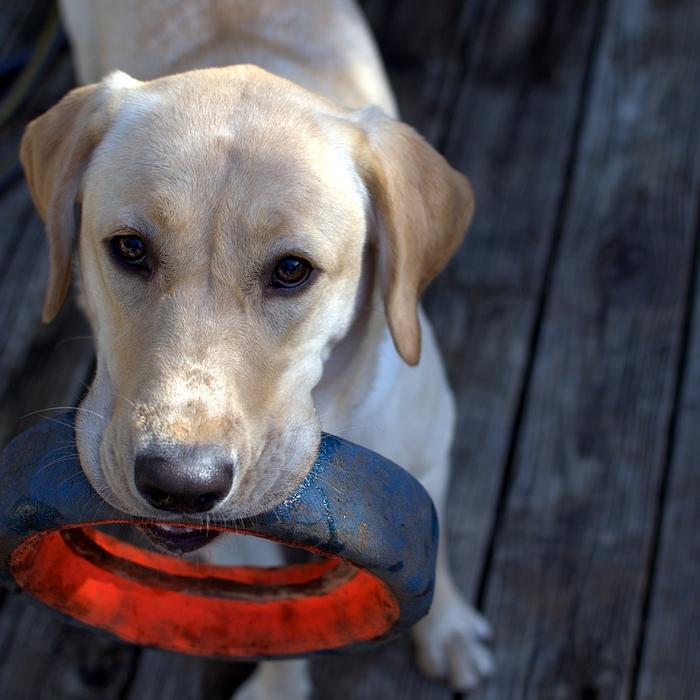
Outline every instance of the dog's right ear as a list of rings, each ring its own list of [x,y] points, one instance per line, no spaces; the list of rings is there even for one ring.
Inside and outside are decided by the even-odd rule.
[[[28,125],[21,140],[20,156],[33,202],[45,224],[49,245],[50,269],[42,316],[44,322],[49,322],[55,317],[65,297],[70,283],[71,257],[76,225],[73,211],[84,172],[92,152],[104,133],[100,112],[99,85],[90,85],[73,90],[51,109]]]
[[[79,197],[81,182],[93,151],[105,134],[113,112],[115,85],[133,80],[122,73],[115,73],[100,83],[74,89],[52,108],[27,126],[21,141],[20,156],[33,202],[45,224],[49,243],[50,268],[48,284],[42,315],[44,322],[49,322],[55,317],[66,295],[70,281],[72,248],[76,232],[74,206]]]

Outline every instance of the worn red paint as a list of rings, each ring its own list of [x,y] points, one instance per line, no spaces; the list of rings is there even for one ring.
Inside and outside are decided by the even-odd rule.
[[[192,654],[246,658],[251,657],[299,655],[322,649],[333,649],[381,637],[399,619],[400,607],[385,582],[360,568],[349,571],[345,561],[337,559],[265,569],[249,567],[210,567],[140,549],[103,533],[85,529],[93,543],[122,562],[122,569],[132,562],[136,571],[151,570],[155,577],[126,575],[110,566],[101,566],[77,553],[57,529],[27,538],[11,555],[10,567],[16,583],[51,607],[92,626],[104,629],[127,641]],[[178,582],[163,587],[156,584],[164,576],[204,579],[215,578],[222,583],[231,582],[233,590],[250,591],[242,595],[201,590],[194,593]],[[277,595],[286,586],[296,588],[294,593]]]

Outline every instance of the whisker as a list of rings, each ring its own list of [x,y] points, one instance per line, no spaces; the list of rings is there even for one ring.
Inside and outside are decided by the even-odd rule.
[[[40,474],[50,467],[63,462],[69,461],[73,461],[80,456],[76,452],[75,454],[67,455],[56,459],[41,467],[36,473],[38,475]]]
[[[92,505],[96,498],[101,499],[100,495],[95,492],[84,504],[80,511],[78,519],[82,521],[83,520],[90,520],[90,518],[83,518],[84,512],[87,516],[87,511]]]
[[[41,459],[47,459],[52,455],[57,452],[62,452],[69,448],[76,449],[75,441],[62,441],[59,443],[57,443],[55,447],[44,455]]]
[[[67,343],[80,340],[93,340],[93,335],[83,335],[81,336],[76,336],[68,337],[64,338],[57,343],[55,347],[59,347]]]
[[[130,399],[124,395],[118,392],[116,393],[117,397],[122,399],[130,404],[133,408],[137,408],[135,403]]]
[[[72,429],[78,432],[78,431],[83,432],[87,434],[91,434],[95,435],[99,434],[95,431],[92,431],[77,427],[69,424],[63,421],[57,419],[50,416],[43,416],[44,419],[49,421],[54,422],[64,427]]]
[[[39,409],[35,410],[28,413],[20,417],[20,419],[24,419],[37,414],[40,414],[45,411],[60,410],[74,410],[87,412],[100,418],[103,420],[107,420],[104,416],[90,409],[84,408],[80,406],[52,406]],[[46,416],[47,419],[51,417]]]
[[[61,481],[57,486],[56,488],[59,489],[66,483],[75,478],[83,474],[82,469],[81,469],[69,475],[63,479]]]

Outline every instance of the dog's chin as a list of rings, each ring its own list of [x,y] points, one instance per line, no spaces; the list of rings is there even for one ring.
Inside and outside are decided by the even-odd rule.
[[[195,528],[177,525],[163,524],[146,524],[138,527],[144,533],[152,545],[159,551],[170,554],[183,555],[189,554],[204,547],[212,542],[223,533],[207,527]]]

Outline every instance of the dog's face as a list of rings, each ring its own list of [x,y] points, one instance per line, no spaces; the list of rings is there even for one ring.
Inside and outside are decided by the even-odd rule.
[[[311,398],[329,352],[351,327],[358,303],[367,250],[375,253],[387,319],[399,353],[412,365],[418,361],[420,337],[416,311],[418,295],[458,246],[472,212],[472,195],[466,180],[408,128],[374,111],[345,112],[285,81],[252,67],[197,71],[144,84],[117,73],[98,85],[78,89],[29,127],[22,144],[22,158],[35,203],[46,222],[51,246],[51,270],[44,317],[54,316],[67,289],[76,229],[72,207],[80,202],[79,264],[84,305],[95,332],[98,374],[78,414],[78,442],[83,468],[101,496],[122,510],[152,518],[187,512],[242,516],[259,512],[282,500],[300,483],[315,457],[321,431]]]

